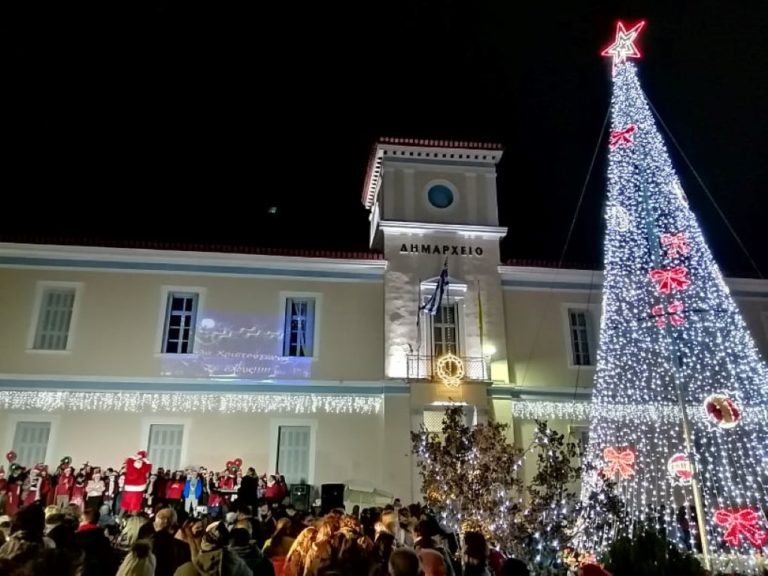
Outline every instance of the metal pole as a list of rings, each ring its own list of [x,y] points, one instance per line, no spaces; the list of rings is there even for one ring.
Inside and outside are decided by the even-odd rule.
[[[707,571],[711,571],[711,561],[705,521],[704,508],[698,478],[698,471],[694,457],[693,443],[691,437],[690,426],[683,388],[675,373],[673,373],[673,378],[675,382],[682,418],[683,431],[686,448],[687,453],[692,472],[691,488],[693,493],[694,505],[696,511],[698,532],[700,537],[705,568]],[[675,370],[679,367],[675,365]]]
[[[671,345],[672,353],[672,376],[677,394],[682,421],[683,433],[686,451],[692,472],[691,484],[697,519],[697,526],[702,548],[702,554],[704,558],[704,564],[707,571],[711,571],[711,561],[709,551],[708,536],[706,530],[704,507],[698,479],[698,471],[694,457],[694,447],[691,436],[691,430],[685,398],[684,385],[677,376],[681,367],[677,343],[671,331],[670,324],[666,323],[664,333]],[[650,210],[647,187],[642,187],[643,199],[646,212],[646,226],[648,241],[652,248],[651,253],[656,267],[660,265],[660,251],[659,244],[653,240],[659,237],[653,224],[654,220]],[[667,301],[663,307],[667,309]]]

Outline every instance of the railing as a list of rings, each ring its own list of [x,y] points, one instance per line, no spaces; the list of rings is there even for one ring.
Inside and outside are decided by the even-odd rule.
[[[417,355],[407,355],[407,374],[409,380],[419,380],[440,381],[438,369],[439,356]],[[458,356],[463,365],[464,375],[462,381],[487,381],[491,378],[489,358],[480,357],[474,357]],[[448,370],[451,371],[450,365]]]

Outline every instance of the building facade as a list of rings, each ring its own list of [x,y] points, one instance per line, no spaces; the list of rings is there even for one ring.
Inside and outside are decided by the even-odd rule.
[[[359,254],[296,253],[258,254],[26,244],[0,244],[0,446],[16,451],[20,464],[55,466],[62,457],[112,467],[140,449],[147,449],[154,465],[175,469],[202,466],[218,470],[238,457],[261,473],[282,472],[290,483],[345,484],[349,501],[419,500],[419,481],[411,451],[410,432],[423,425],[437,429],[446,403],[461,402],[471,423],[492,419],[508,423],[510,439],[524,447],[532,439],[535,419],[545,419],[571,436],[586,434],[601,304],[600,272],[502,265],[499,242],[507,232],[498,222],[495,169],[502,152],[497,145],[435,141],[381,140],[373,150],[361,200],[370,212],[370,252]],[[729,285],[760,348],[768,352],[768,281],[729,279]]]

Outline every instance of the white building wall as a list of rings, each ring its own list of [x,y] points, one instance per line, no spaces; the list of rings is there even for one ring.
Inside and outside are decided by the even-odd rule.
[[[411,495],[410,452],[408,395],[387,396],[383,410],[373,415],[329,414],[183,414],[175,413],[135,414],[115,412],[66,412],[62,413],[8,412],[0,414],[0,444],[10,450],[17,421],[50,421],[52,425],[46,462],[52,470],[64,456],[70,456],[75,467],[89,461],[92,465],[119,468],[124,460],[138,450],[147,448],[147,432],[150,424],[184,424],[184,433],[181,466],[203,466],[215,470],[223,470],[227,461],[242,458],[245,468],[252,466],[260,473],[272,473],[277,449],[274,430],[278,425],[305,425],[314,427],[316,436],[315,449],[310,455],[311,484],[318,488],[325,483],[363,482],[407,500]]]
[[[463,316],[460,320],[460,328],[463,335],[462,354],[468,357],[482,357],[477,289],[481,292],[483,315],[483,339],[486,350],[492,345],[497,351],[494,361],[506,358],[503,296],[498,271],[499,252],[498,238],[478,238],[467,234],[444,232],[437,233],[395,232],[384,230],[384,251],[388,264],[384,282],[385,303],[385,375],[389,378],[407,378],[407,356],[411,350],[417,354],[420,342],[417,326],[417,317],[420,283],[439,276],[446,258],[450,278],[467,286],[463,301]],[[450,246],[447,255],[409,251],[412,245],[437,247]],[[454,246],[465,249],[466,255],[451,255]],[[421,355],[428,355],[428,350],[422,348]],[[467,255],[471,247],[474,255]],[[482,255],[476,255],[479,248]]]

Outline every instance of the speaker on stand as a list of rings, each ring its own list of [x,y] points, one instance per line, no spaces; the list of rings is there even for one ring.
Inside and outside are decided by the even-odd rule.
[[[310,503],[310,486],[307,484],[293,484],[290,488],[290,501],[295,510],[303,512],[309,511]]]
[[[335,508],[344,508],[344,500],[345,484],[323,484],[321,487],[321,510],[323,514],[326,514]]]

